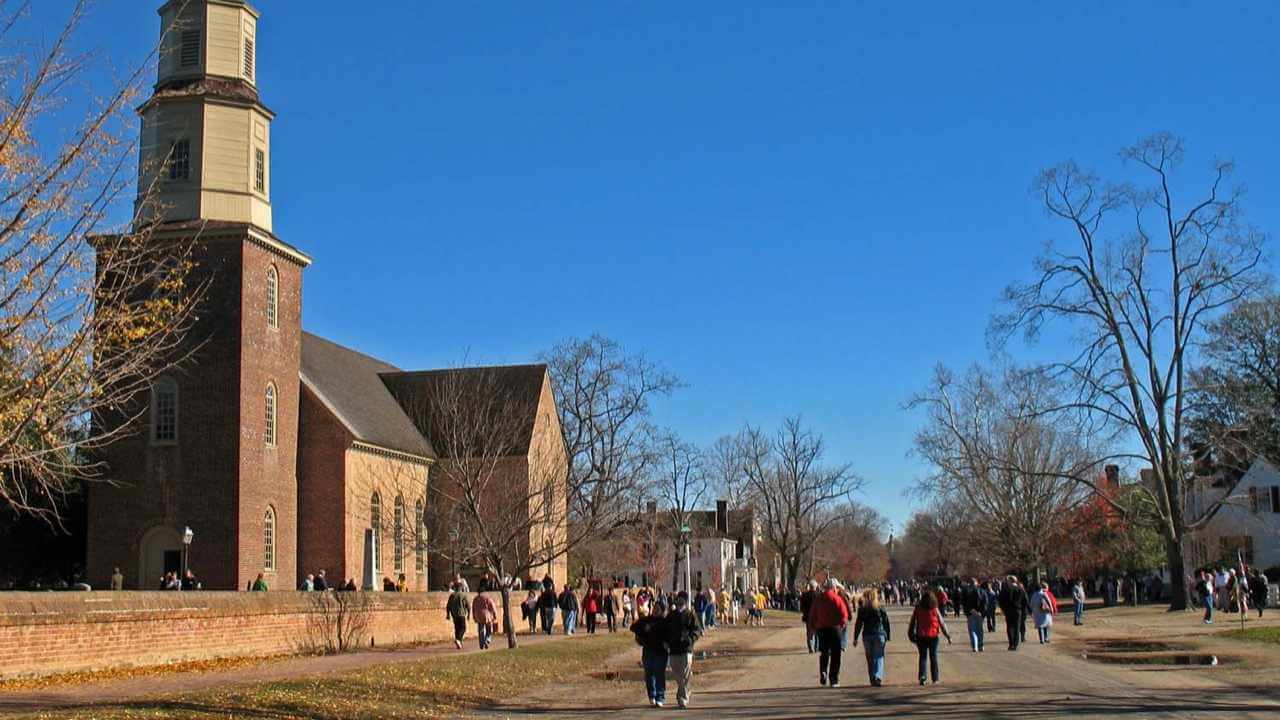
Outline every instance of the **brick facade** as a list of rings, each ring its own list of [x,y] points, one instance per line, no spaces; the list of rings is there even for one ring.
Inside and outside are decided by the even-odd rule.
[[[101,451],[111,483],[90,485],[87,551],[87,574],[92,585],[107,588],[114,567],[120,567],[128,588],[154,589],[161,580],[154,567],[144,568],[144,539],[166,534],[165,549],[174,550],[173,539],[187,526],[195,533],[188,564],[208,589],[242,589],[263,571],[263,525],[268,505],[275,512],[276,566],[266,577],[272,589],[296,587],[296,482],[302,266],[285,256],[271,252],[250,238],[246,229],[231,228],[201,234],[191,282],[206,287],[198,321],[187,342],[188,357],[169,374],[178,387],[177,440],[172,443],[153,443],[149,397],[124,416],[139,414],[127,434]],[[276,385],[277,437],[274,449],[265,445],[265,390],[269,381]],[[278,273],[278,328],[267,327],[265,275],[270,266]]]
[[[299,652],[305,643],[310,604],[316,596],[306,593],[117,592],[113,593],[5,593],[0,598],[0,668],[0,679],[234,657],[264,656]],[[447,595],[440,593],[371,593],[370,629],[363,642],[379,646],[442,641],[451,638],[452,626],[443,613]]]

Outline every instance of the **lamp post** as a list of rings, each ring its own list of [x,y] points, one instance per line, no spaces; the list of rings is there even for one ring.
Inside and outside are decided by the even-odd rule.
[[[184,526],[182,538],[183,547],[182,566],[182,575],[179,581],[179,587],[186,578],[189,567],[189,551],[194,535],[192,529],[188,526]]]
[[[684,589],[686,593],[692,594],[691,581],[690,554],[690,541],[691,527],[684,524],[681,528],[681,540],[683,545],[684,555]]]

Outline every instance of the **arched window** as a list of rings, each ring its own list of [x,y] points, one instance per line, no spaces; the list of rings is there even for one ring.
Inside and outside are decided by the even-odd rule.
[[[278,273],[275,266],[268,267],[266,282],[267,302],[267,308],[266,313],[268,326],[271,328],[278,328],[278,307],[279,285]]]
[[[266,511],[264,518],[263,532],[264,552],[264,557],[263,566],[266,571],[274,571],[276,567],[275,538],[275,514],[273,509],[269,506]]]
[[[276,428],[277,412],[277,393],[275,384],[269,384],[266,389],[265,396],[265,430],[264,432],[265,442],[268,447],[275,447],[277,442]]]
[[[170,377],[161,377],[155,381],[152,388],[151,425],[151,438],[153,443],[162,444],[173,443],[177,441],[178,398],[178,390],[177,383]]]
[[[423,511],[423,503],[420,498],[415,504],[415,533],[414,537],[415,547],[415,566],[416,572],[421,573],[425,572],[425,548],[426,544],[425,529],[425,525]]]
[[[405,544],[404,531],[405,509],[403,497],[398,495],[394,500],[393,519],[393,529],[394,571],[403,573],[404,567],[404,556]]]
[[[370,505],[371,551],[373,572],[376,577],[379,568],[381,519],[381,502],[379,493],[375,492],[371,495]]]

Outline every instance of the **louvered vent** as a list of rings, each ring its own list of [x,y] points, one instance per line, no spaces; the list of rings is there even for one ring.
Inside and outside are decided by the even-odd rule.
[[[200,30],[186,30],[181,33],[180,62],[180,66],[184,68],[197,66],[199,62],[200,38]]]
[[[246,37],[244,41],[244,77],[252,82],[254,78],[254,65],[255,59],[254,54],[255,50],[254,45],[254,40]]]

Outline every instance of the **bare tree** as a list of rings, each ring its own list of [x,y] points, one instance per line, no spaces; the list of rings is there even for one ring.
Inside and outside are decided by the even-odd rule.
[[[836,577],[850,581],[879,582],[885,579],[889,566],[889,559],[884,537],[888,524],[884,517],[872,508],[856,503],[850,503],[850,507],[840,507],[825,511],[835,514],[838,518],[817,540],[812,551],[813,565],[827,570]]]
[[[781,559],[786,587],[794,587],[804,558],[809,555],[818,539],[831,527],[846,517],[853,493],[864,485],[864,480],[853,472],[849,464],[825,466],[825,445],[822,437],[805,427],[799,417],[787,418],[772,437],[750,426],[744,428],[739,439],[743,465],[757,509],[761,516],[764,536],[767,542],[776,549]]]
[[[679,576],[685,568],[682,553],[683,528],[691,528],[693,513],[702,507],[706,498],[708,487],[702,454],[696,446],[684,441],[671,430],[663,430],[655,434],[654,447],[657,462],[654,470],[656,482],[656,495],[665,510],[669,521],[666,525],[669,532],[668,540],[674,549],[674,560],[672,564],[672,588],[679,588]]]
[[[587,338],[566,340],[543,355],[557,393],[558,408],[569,459],[569,516],[576,533],[584,537],[612,530],[636,515],[635,498],[643,494],[646,469],[653,463],[648,421],[652,399],[670,394],[681,386],[680,381],[671,373],[640,354],[628,354],[618,342],[595,334]]]
[[[300,640],[300,649],[304,652],[315,654],[337,654],[358,649],[368,629],[372,616],[372,601],[367,593],[326,590],[321,592],[307,593],[302,596],[308,604],[305,630]]]
[[[1008,567],[1028,570],[1044,567],[1059,540],[1059,533],[1088,494],[1074,479],[1096,471],[1104,454],[1091,450],[1076,427],[1055,425],[1039,409],[1055,404],[1055,385],[1041,373],[1008,369],[998,375],[976,366],[958,380],[947,368],[939,366],[928,389],[915,397],[908,407],[925,409],[927,420],[915,437],[915,452],[933,466],[933,472],[918,481],[916,490],[920,495],[954,498],[957,510],[975,519],[980,543]]]
[[[719,438],[703,453],[705,468],[709,489],[716,494],[717,499],[725,500],[731,508],[743,508],[752,504],[751,485],[744,466],[739,437],[728,435]]]
[[[1189,517],[1187,498],[1194,471],[1184,444],[1188,427],[1189,367],[1206,322],[1233,304],[1260,290],[1263,235],[1240,222],[1240,191],[1225,188],[1233,165],[1217,162],[1208,192],[1185,206],[1176,200],[1173,174],[1185,154],[1180,140],[1162,133],[1123,151],[1121,156],[1151,179],[1149,188],[1109,184],[1069,162],[1042,172],[1034,186],[1049,216],[1065,223],[1073,239],[1063,245],[1051,245],[1037,262],[1034,280],[1010,286],[1003,295],[1009,311],[993,319],[992,338],[999,344],[1019,331],[1032,341],[1051,323],[1062,321],[1075,331],[1080,350],[1046,368],[1073,391],[1062,405],[1045,410],[1052,414],[1080,414],[1093,423],[1092,429],[1117,437],[1133,449],[1115,454],[1118,461],[1133,461],[1149,466],[1151,480],[1146,489],[1154,501],[1172,578],[1173,609],[1186,607],[1184,543],[1187,533],[1209,522],[1221,505],[1213,501]],[[1073,479],[1093,486],[1093,475]]]
[[[92,68],[102,59],[70,49],[89,3],[78,2],[56,38],[42,51],[20,37],[26,27],[25,8],[0,7],[0,42],[5,47],[0,69],[0,285],[0,502],[21,513],[37,514],[56,524],[65,494],[83,481],[102,479],[102,467],[91,460],[95,450],[138,427],[131,421],[147,409],[141,401],[158,375],[184,358],[183,340],[192,323],[201,291],[189,279],[191,243],[153,239],[151,227],[138,221],[155,209],[153,188],[139,187],[136,215],[132,208],[134,183],[140,175],[132,112],[156,53],[101,95],[76,96],[74,87],[93,87]]]
[[[439,458],[430,475],[426,508],[426,547],[435,555],[457,563],[481,565],[498,584],[509,647],[516,647],[515,626],[511,619],[511,593],[515,581],[565,555],[571,545],[565,503],[569,495],[567,466],[560,437],[539,438],[535,432],[536,398],[526,398],[507,385],[501,368],[467,368],[458,370],[424,373],[389,386],[412,420],[430,440]]]

